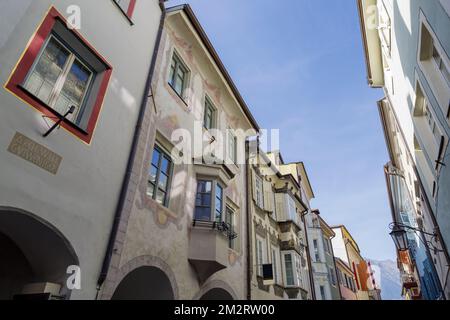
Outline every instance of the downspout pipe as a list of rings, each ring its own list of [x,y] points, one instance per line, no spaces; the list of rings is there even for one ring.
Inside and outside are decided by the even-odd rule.
[[[303,215],[303,222],[305,229],[305,235],[307,247],[307,258],[309,270],[310,286],[312,300],[316,300],[315,286],[314,281],[312,266],[311,259],[310,251],[310,247],[308,237],[308,230],[306,221],[305,216],[308,214],[304,214],[306,215]]]
[[[164,4],[165,0],[159,0],[159,5],[161,9],[162,13],[153,53],[152,54],[150,67],[147,78],[144,92],[135,128],[130,154],[128,160],[125,174],[122,185],[111,231],[106,252],[97,284],[98,292],[106,279],[113,254],[115,242],[119,227],[125,202],[132,172],[134,162],[136,157],[138,144],[142,128],[145,113],[149,98],[153,95],[153,91],[150,95],[151,90],[151,86],[155,69],[157,56],[159,50],[166,14],[166,10]]]
[[[245,185],[247,200],[246,208],[247,244],[246,248],[247,252],[247,300],[252,300],[251,292],[252,270],[252,263],[251,246],[252,248],[251,239],[252,235],[251,234],[252,231],[251,226],[251,212],[250,208],[251,204],[249,182],[251,178],[250,175],[250,164],[249,160],[250,156],[250,144],[249,140],[246,140],[246,156],[245,175],[246,173]]]

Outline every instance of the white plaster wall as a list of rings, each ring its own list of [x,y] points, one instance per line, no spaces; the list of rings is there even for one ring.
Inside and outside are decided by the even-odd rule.
[[[112,1],[66,0],[14,1],[1,1],[8,10],[0,13],[1,26],[6,26],[6,32],[2,33],[0,53],[0,82],[4,85],[30,39],[52,4],[65,16],[68,5],[80,5],[82,27],[80,32],[89,42],[113,66],[113,72],[91,145],[87,145],[62,129],[54,132],[46,139],[42,138],[45,127],[40,113],[30,107],[2,88],[0,92],[0,205],[20,208],[38,215],[60,230],[72,244],[80,260],[82,273],[81,291],[73,291],[72,298],[94,299],[96,292],[96,284],[110,231],[127,161],[138,110],[143,93],[153,50],[161,12],[157,1],[138,1],[133,19],[136,25],[130,24]],[[57,175],[53,175],[5,151],[17,130],[62,156],[63,160]]]

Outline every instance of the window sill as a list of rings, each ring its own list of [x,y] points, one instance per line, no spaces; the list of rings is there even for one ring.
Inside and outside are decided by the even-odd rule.
[[[134,24],[134,23],[131,18],[128,14],[128,13],[123,10],[122,8],[116,1],[112,0],[112,1],[117,7],[120,11],[125,17],[128,22],[129,22],[130,26],[133,26]]]
[[[56,117],[60,119],[64,116],[49,106],[44,102],[38,98],[21,85],[16,86],[25,94],[30,98],[37,102],[37,104],[38,104],[44,107],[49,111]],[[70,126],[71,127],[80,133],[84,135],[89,135],[89,132],[88,132],[80,127],[76,124],[69,120],[65,119],[63,119],[63,123]]]
[[[183,97],[183,96],[178,93],[172,85],[169,82],[167,83],[170,88],[183,103],[187,108],[188,106],[188,104]]]

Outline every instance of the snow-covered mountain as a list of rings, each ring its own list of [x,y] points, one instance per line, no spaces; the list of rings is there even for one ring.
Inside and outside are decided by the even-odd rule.
[[[401,286],[399,270],[398,270],[396,262],[389,260],[379,261],[367,259],[370,261],[379,286],[381,281],[381,294],[383,300],[402,300],[401,291]]]

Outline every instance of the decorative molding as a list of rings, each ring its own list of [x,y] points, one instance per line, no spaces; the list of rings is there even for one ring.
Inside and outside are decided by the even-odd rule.
[[[260,222],[256,221],[255,223],[254,221],[255,232],[259,235],[265,238],[267,234],[267,230],[263,224],[264,223]]]

